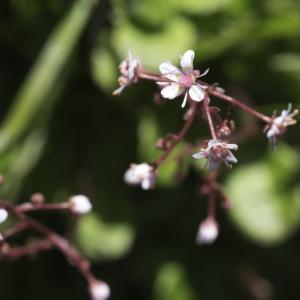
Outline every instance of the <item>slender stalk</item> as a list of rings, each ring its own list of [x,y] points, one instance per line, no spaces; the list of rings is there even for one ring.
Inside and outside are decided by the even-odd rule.
[[[91,271],[90,266],[90,262],[80,254],[74,246],[70,244],[68,240],[67,240],[45,225],[36,220],[33,219],[26,215],[23,211],[11,204],[7,202],[0,201],[0,207],[6,209],[24,224],[27,224],[27,228],[32,228],[43,236],[54,246],[61,251],[64,255],[80,272],[85,278],[89,284],[95,280],[95,278]],[[44,246],[39,245],[37,250],[44,247],[48,248],[49,245],[42,245]],[[29,245],[29,250],[21,249],[21,251],[30,252],[31,250]]]
[[[56,210],[54,211],[63,210],[68,210],[70,209],[70,205],[68,202],[64,202],[62,203],[43,203],[39,204],[25,203],[18,206],[15,208],[20,212],[24,212],[22,213],[28,212],[45,210],[47,211]]]
[[[211,191],[210,195],[209,193],[208,208],[208,218],[215,220],[213,219],[215,219],[216,209],[216,195],[215,191]]]
[[[203,101],[203,105],[204,109],[208,124],[211,134],[212,138],[216,140],[217,138],[217,137],[214,126],[212,120],[211,115],[209,109],[208,98],[206,95]]]
[[[198,103],[193,101],[191,105],[191,113],[188,118],[184,125],[180,131],[176,136],[172,144],[162,155],[162,156],[157,159],[152,165],[156,168],[158,168],[165,160],[173,150],[178,144],[184,138],[188,131],[191,127],[194,121],[195,117],[197,113],[198,105]]]
[[[207,90],[206,90],[209,95],[214,96],[231,104],[238,107],[254,116],[255,117],[259,119],[268,124],[272,122],[272,119],[269,117],[255,110],[243,103],[237,99],[227,95],[223,93],[218,91],[214,88],[210,86]]]
[[[213,86],[206,83],[202,81],[198,80],[197,82],[198,82],[208,87],[206,91],[209,95],[213,96],[240,108],[241,109],[247,112],[266,123],[269,124],[273,121],[272,120],[271,118],[263,114],[248,106],[239,100],[235,98],[225,94],[219,91]],[[140,78],[153,81],[162,82],[171,82],[170,80],[160,75],[144,71],[142,71],[139,75]]]
[[[33,243],[23,246],[16,246],[12,247],[8,245],[7,245],[2,249],[1,250],[1,255],[2,259],[4,258],[8,260],[15,260],[23,256],[28,255],[35,255],[39,253],[40,252],[51,250],[54,246],[48,239],[42,239],[42,240],[31,242]]]

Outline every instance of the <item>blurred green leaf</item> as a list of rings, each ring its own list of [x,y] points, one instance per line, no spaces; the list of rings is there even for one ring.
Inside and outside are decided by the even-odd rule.
[[[295,74],[300,75],[300,54],[296,53],[284,53],[273,56],[272,59],[271,57],[270,63],[273,70],[278,71],[286,72]]]
[[[77,228],[77,234],[76,234],[78,243],[83,252],[90,258],[96,260],[112,260],[117,259],[126,254],[129,250],[134,240],[135,234],[133,227],[126,223],[105,223],[99,216],[92,212],[91,214],[81,218]]]
[[[0,131],[0,153],[4,151],[14,142],[24,134],[32,124],[40,111],[45,105],[48,98],[56,87],[65,67],[84,28],[89,18],[91,12],[97,2],[96,0],[77,0],[74,4],[68,15],[60,22],[46,43],[39,57],[16,97],[11,108],[7,114]]]
[[[156,280],[154,288],[154,295],[153,300],[194,300],[199,299],[195,294],[191,286],[187,277],[186,276],[185,271],[181,265],[177,263],[168,263],[163,265],[158,274]]]
[[[130,11],[134,18],[147,25],[148,26],[158,26],[168,22],[172,17],[176,11],[172,8],[174,7],[170,4],[171,0],[165,0],[163,1],[159,0],[131,0],[130,7]]]
[[[194,26],[189,20],[176,17],[172,17],[166,25],[163,30],[151,32],[142,30],[127,21],[120,22],[113,32],[112,35],[112,44],[117,53],[120,58],[127,56],[127,51],[131,50],[134,55],[139,57],[146,68],[154,69],[157,70],[159,64],[166,59],[173,60],[179,60],[179,54],[182,53],[193,46],[196,40],[196,32]]]
[[[227,181],[226,186],[227,193],[232,202],[233,206],[230,211],[230,215],[232,219],[245,235],[262,245],[271,245],[282,241],[288,238],[291,233],[300,225],[300,186],[291,187],[290,183],[294,173],[299,168],[299,156],[297,152],[290,147],[281,145],[276,152],[269,154],[269,161],[264,161],[253,163],[248,166],[243,166],[234,170]]]
[[[225,8],[229,5],[230,5],[233,0],[208,0],[210,1],[204,0],[184,0],[178,1],[174,0],[170,0],[175,7],[182,10],[192,14],[205,14],[203,15],[214,13]]]
[[[118,70],[117,63],[115,59],[111,50],[100,44],[98,44],[92,49],[91,60],[91,67],[92,75],[94,80],[100,87],[106,91],[111,94],[114,89],[116,88],[118,84],[117,80],[118,76]]]

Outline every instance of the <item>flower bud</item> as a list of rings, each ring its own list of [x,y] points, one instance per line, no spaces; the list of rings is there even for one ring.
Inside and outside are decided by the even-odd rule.
[[[91,296],[92,300],[105,300],[109,298],[110,296],[110,287],[103,281],[98,280],[96,281],[92,281],[94,282],[90,285],[89,289]]]
[[[154,187],[156,179],[156,175],[153,166],[150,165],[146,163],[143,163],[139,164],[131,164],[129,169],[125,172],[124,177],[124,179],[127,184],[134,185],[141,185],[142,189],[147,190],[151,189]]]
[[[208,218],[202,222],[199,227],[198,230],[196,238],[196,242],[200,245],[203,244],[210,244],[214,242],[218,236],[218,225],[215,220],[211,218]]]
[[[92,205],[90,201],[86,196],[82,195],[76,195],[72,197],[71,197],[69,201],[70,205],[70,208],[72,212],[80,215],[83,214],[89,213],[92,209]]]
[[[8,213],[6,209],[0,208],[0,224],[5,222],[6,221],[8,217]]]

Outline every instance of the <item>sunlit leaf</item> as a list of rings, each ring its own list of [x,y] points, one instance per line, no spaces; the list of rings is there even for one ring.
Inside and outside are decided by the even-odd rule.
[[[186,276],[184,268],[180,265],[176,263],[169,263],[164,265],[163,265],[159,272],[155,282],[154,291],[154,300],[194,300],[199,299],[195,294]]]
[[[112,44],[120,58],[121,57],[125,57],[128,50],[131,50],[133,54],[139,57],[145,67],[157,70],[160,63],[165,60],[178,60],[179,54],[190,48],[192,48],[196,40],[196,32],[191,22],[182,18],[176,18],[174,17],[166,24],[163,30],[155,32],[142,31],[141,29],[128,22],[121,22],[115,29],[112,35]]]
[[[232,1],[233,0],[212,0],[208,1],[204,0],[182,0],[180,1],[172,0],[173,5],[183,10],[193,14],[206,14],[213,13],[217,11],[221,10],[228,6]]]
[[[229,214],[234,222],[246,236],[261,244],[268,245],[280,242],[288,237],[300,224],[300,186],[292,187],[290,183],[299,165],[299,156],[293,149],[286,146],[280,146],[275,153],[271,153],[268,161],[257,162],[250,165],[234,169],[230,175],[226,185],[227,193],[232,202],[233,206]]]
[[[77,229],[77,240],[80,247],[85,254],[89,257],[93,259],[116,259],[126,254],[129,250],[133,242],[135,234],[134,229],[129,224],[125,223],[106,223],[97,215],[93,213],[89,215],[82,218],[79,223]]]

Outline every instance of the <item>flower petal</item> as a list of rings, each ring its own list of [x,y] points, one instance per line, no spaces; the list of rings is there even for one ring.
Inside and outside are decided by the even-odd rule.
[[[183,71],[186,72],[192,72],[193,70],[193,62],[195,54],[193,50],[188,50],[182,55],[180,64]]]
[[[225,158],[227,162],[233,163],[237,163],[238,161],[235,156],[234,156],[230,150],[229,149],[226,157],[227,158]]]
[[[209,68],[207,69],[202,73],[200,73],[199,77],[198,75],[199,79],[201,77],[203,77],[208,74],[209,70]]]
[[[189,89],[189,94],[192,100],[199,102],[203,100],[205,95],[205,93],[201,87],[195,84],[193,84]]]
[[[180,85],[176,83],[171,83],[171,84],[161,90],[161,94],[163,98],[172,99],[176,98],[184,92],[185,88]]]
[[[193,158],[196,159],[200,159],[205,157],[205,151],[202,150],[200,151],[199,152],[192,155]]]
[[[236,150],[238,149],[238,145],[236,144],[228,144],[226,145],[227,149]]]
[[[188,92],[186,92],[184,98],[184,99],[183,101],[181,106],[183,109],[186,104],[188,95]]]
[[[182,73],[179,69],[170,62],[168,61],[161,63],[159,67],[161,74],[165,76],[167,78],[173,81],[178,81],[179,78]]]

